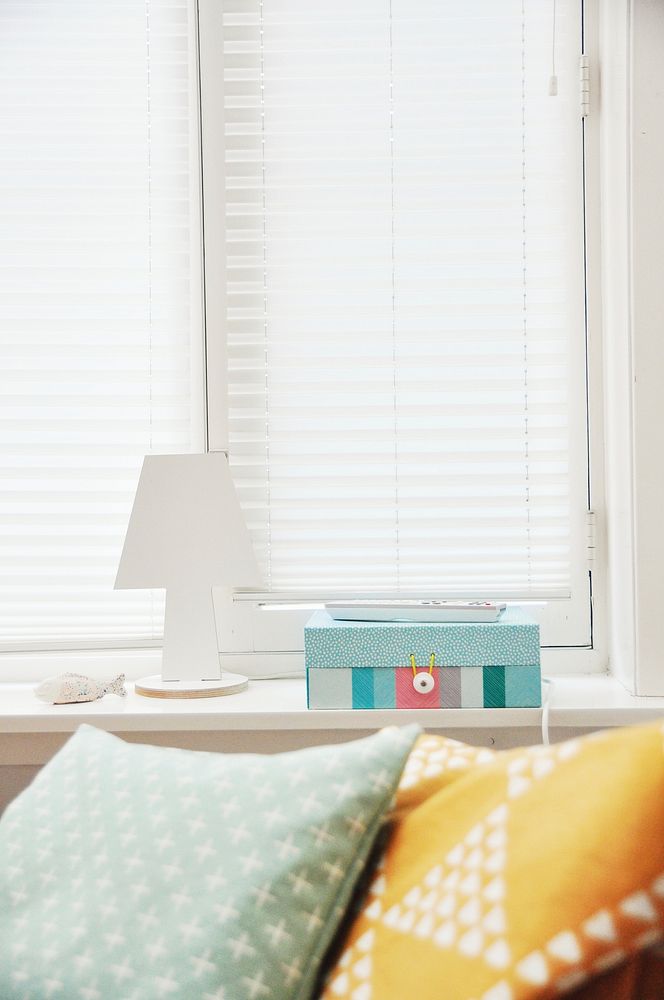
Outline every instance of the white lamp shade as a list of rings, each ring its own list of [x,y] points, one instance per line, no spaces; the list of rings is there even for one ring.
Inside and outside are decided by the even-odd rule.
[[[161,696],[196,697],[218,694],[246,685],[246,678],[234,675],[221,676],[212,590],[214,586],[260,586],[260,576],[247,529],[233,486],[226,456],[222,453],[147,456],[144,460],[115,583],[115,589],[167,588],[161,677],[152,677],[136,683],[141,693]]]
[[[246,525],[235,493],[225,453],[147,456],[144,460],[115,583],[115,589],[168,588],[227,586],[238,587],[260,586],[261,579]]]

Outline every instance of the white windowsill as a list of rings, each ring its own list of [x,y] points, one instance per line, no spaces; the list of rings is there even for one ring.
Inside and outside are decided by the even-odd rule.
[[[183,700],[152,699],[136,695],[130,683],[126,699],[111,695],[92,703],[60,706],[45,705],[35,698],[33,683],[0,684],[0,734],[71,733],[83,722],[117,733],[321,730],[366,730],[388,725],[416,722],[430,730],[541,727],[542,709],[513,709],[367,710],[309,711],[306,706],[306,687],[303,679],[284,680],[252,680],[248,690],[239,694],[215,699]],[[664,717],[664,698],[633,697],[613,678],[603,675],[556,677],[550,696],[550,728],[597,728],[625,725]]]

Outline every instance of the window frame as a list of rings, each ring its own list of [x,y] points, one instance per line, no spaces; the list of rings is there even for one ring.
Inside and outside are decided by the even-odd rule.
[[[190,251],[198,256],[191,267],[191,275],[189,343],[190,356],[189,383],[191,399],[189,422],[191,433],[190,445],[195,450],[208,448],[207,428],[208,424],[207,360],[204,332],[205,321],[204,282],[205,274],[204,255],[202,171],[200,121],[200,81],[199,10],[197,0],[186,0],[188,36],[191,42],[188,57],[188,80],[191,105],[190,131],[188,147],[189,154],[196,163],[198,192],[193,184],[194,170],[190,173],[192,189],[189,201]],[[163,640],[159,635],[139,638],[127,629],[127,637],[99,638],[93,635],[66,639],[10,640],[0,642],[0,681],[22,679],[25,660],[50,654],[79,653],[89,655],[90,660],[116,649],[131,660],[132,652],[161,648]],[[143,14],[144,22],[148,11]]]
[[[603,398],[602,391],[602,291],[600,221],[602,209],[600,197],[600,123],[598,93],[599,28],[601,0],[582,0],[584,50],[591,64],[591,113],[583,124],[586,258],[586,321],[588,440],[589,461],[588,502],[595,515],[592,564],[588,578],[589,628],[587,642],[574,646],[550,646],[542,649],[545,673],[601,672],[607,668],[607,554],[602,527],[605,522]],[[224,124],[219,109],[223,101],[223,63],[220,57],[222,12],[217,0],[192,0],[198,32],[198,81],[201,190],[202,292],[203,305],[201,338],[204,361],[204,430],[206,448],[216,451],[228,451],[225,321],[225,284],[217,279],[225,264],[223,221],[225,204],[222,164],[224,155]],[[258,600],[249,601],[228,591],[214,589],[220,649],[224,666],[253,675],[301,669],[301,641],[302,627],[311,611],[311,606],[264,610]],[[53,642],[28,645],[14,653],[0,654],[0,678],[20,677],[20,662],[26,655],[72,647]],[[132,651],[160,646],[159,639],[138,641],[91,642],[75,646],[77,650],[104,651],[116,649],[129,658]]]
[[[224,375],[227,360],[224,333],[225,291],[217,276],[224,273],[226,263],[223,230],[225,202],[223,170],[224,156],[222,14],[220,5],[213,0],[198,0],[199,15],[202,155],[204,204],[203,211],[207,359],[208,363],[208,438],[211,449],[228,451],[227,393]],[[596,98],[591,99],[591,114],[583,123],[583,179],[585,214],[583,225],[586,263],[586,386],[588,474],[588,505],[597,520],[602,510],[601,381],[589,375],[601,369],[601,346],[598,339],[601,327],[599,253],[599,152]],[[277,664],[286,656],[295,656],[302,647],[302,628],[314,605],[302,601],[302,606],[278,605],[266,595],[243,595],[217,591],[215,601],[221,653],[228,663],[250,656],[274,657]],[[600,639],[603,600],[604,553],[595,536],[588,544],[593,558],[588,570],[587,602],[587,628],[575,630],[582,640],[575,645],[548,646],[543,654],[556,670],[589,672],[606,668],[606,651]],[[583,24],[579,34],[592,66],[596,66],[598,35],[598,0],[581,0]],[[567,616],[566,601],[556,601],[547,610],[547,616],[562,623]]]
[[[664,503],[664,475],[660,459],[664,446],[661,382],[664,352],[660,321],[664,310],[664,290],[658,268],[652,264],[664,255],[664,204],[661,197],[661,177],[664,170],[664,146],[660,124],[664,107],[664,70],[660,56],[664,42],[664,8],[647,0],[599,0],[600,46],[602,61],[601,197],[604,367],[606,468],[606,531],[609,554],[607,573],[607,629],[611,673],[638,697],[664,695],[662,656],[664,617],[661,612],[661,567],[664,556],[664,534],[661,514]]]

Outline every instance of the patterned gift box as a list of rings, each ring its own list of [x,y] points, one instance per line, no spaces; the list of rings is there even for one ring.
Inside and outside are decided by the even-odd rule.
[[[308,705],[310,709],[338,709],[536,707],[541,706],[539,627],[519,608],[508,608],[495,623],[421,623],[336,621],[323,611],[315,612],[305,627],[305,661],[307,676]],[[429,674],[432,680],[422,683],[419,674]]]

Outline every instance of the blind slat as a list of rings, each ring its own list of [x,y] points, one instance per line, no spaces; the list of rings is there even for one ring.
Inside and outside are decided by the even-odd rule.
[[[479,0],[460,6],[450,0],[403,0],[285,5],[281,0],[223,0],[224,57],[226,286],[230,408],[230,458],[268,590],[275,593],[493,591],[532,596],[569,592],[579,563],[573,523],[584,502],[583,384],[573,374],[583,368],[581,134],[578,107],[579,0],[559,0],[556,17],[557,99],[547,94],[551,47],[550,9],[536,0],[501,5]]]
[[[82,5],[76,0],[4,3],[0,36],[0,81],[4,142],[0,157],[0,190],[3,200],[3,225],[0,237],[0,450],[3,482],[0,542],[0,645],[148,639],[162,633],[163,593],[112,591],[114,578],[143,455],[152,451],[175,452],[199,449],[197,421],[200,404],[196,352],[200,329],[200,281],[197,98],[194,4],[187,0]]]

